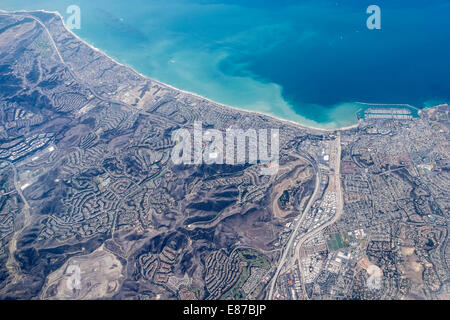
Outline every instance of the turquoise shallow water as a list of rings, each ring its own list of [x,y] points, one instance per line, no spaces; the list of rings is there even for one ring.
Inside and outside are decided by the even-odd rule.
[[[0,9],[35,9],[58,10],[67,18],[66,8],[73,3],[81,8],[81,30],[74,30],[79,36],[121,62],[131,66],[141,73],[185,90],[191,91],[228,105],[264,112],[283,118],[318,127],[335,127],[353,124],[356,120],[355,113],[360,106],[355,101],[379,103],[408,103],[420,108],[449,101],[450,93],[450,27],[448,21],[449,1],[375,1],[381,8],[381,30],[368,30],[366,26],[366,9],[373,1],[357,0],[336,1],[324,0],[280,0],[276,1],[250,0],[132,0],[125,1],[103,0],[52,0],[1,0]]]

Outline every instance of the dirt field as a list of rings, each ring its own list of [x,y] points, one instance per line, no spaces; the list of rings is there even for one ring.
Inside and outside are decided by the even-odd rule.
[[[48,276],[46,283],[40,295],[41,299],[64,299],[83,300],[105,298],[111,297],[117,292],[121,285],[123,278],[122,272],[123,266],[113,253],[104,250],[103,246],[90,254],[71,258],[59,269]]]

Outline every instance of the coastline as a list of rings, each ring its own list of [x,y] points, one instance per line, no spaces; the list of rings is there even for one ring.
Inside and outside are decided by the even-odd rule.
[[[71,30],[65,25],[64,18],[59,11],[52,11],[40,9],[41,10],[20,10],[8,11],[0,9],[0,13],[20,13],[41,12],[58,15],[66,31],[73,35],[78,40],[93,50],[103,55],[114,63],[130,70],[142,78],[147,79],[158,84],[159,85],[173,90],[177,92],[207,101],[219,107],[228,108],[241,113],[246,113],[268,117],[280,122],[285,122],[300,128],[325,132],[334,132],[348,130],[356,128],[360,125],[361,121],[357,119],[356,123],[346,126],[331,128],[316,127],[291,120],[275,116],[275,115],[267,113],[261,111],[249,110],[239,107],[224,104],[213,100],[199,94],[181,89],[155,79],[141,73],[131,66],[120,62],[102,50],[89,43]],[[406,104],[382,104],[378,103],[356,102],[350,102],[351,103],[365,105],[396,106],[408,106],[417,110],[419,113],[423,110],[439,106],[446,103],[444,103],[434,106],[429,106],[422,109]]]
[[[180,89],[171,85],[152,78],[148,76],[141,73],[131,66],[120,62],[115,59],[102,50],[94,46],[83,39],[76,34],[65,25],[64,18],[58,11],[37,10],[48,13],[52,13],[58,15],[61,20],[63,24],[65,29],[80,41],[84,44],[88,46],[92,49],[104,55],[109,59],[115,63],[119,65],[127,68],[131,70],[139,76],[166,87],[181,93],[195,97],[200,99],[205,100],[223,108],[228,108],[240,112],[261,115],[272,118],[278,121],[283,122],[287,122],[293,125],[302,127],[308,129],[312,130],[316,130],[328,132],[332,132],[341,130],[345,130],[349,128],[353,128],[358,126],[359,122],[350,126],[341,128],[331,129],[322,128],[310,126],[301,123],[286,119],[282,118],[266,113],[260,111],[248,110],[241,108],[224,104],[213,100],[196,93]],[[24,10],[20,12],[28,12]]]
[[[209,102],[223,108],[228,108],[241,113],[246,113],[268,117],[280,122],[285,122],[300,128],[324,132],[333,132],[355,128],[359,126],[359,122],[348,126],[336,128],[323,128],[310,126],[294,121],[278,117],[264,112],[252,110],[248,110],[238,107],[227,105],[213,100],[196,93],[180,89],[168,84],[152,78],[141,73],[131,66],[120,62],[115,59],[102,50],[89,43],[76,34],[65,25],[64,19],[59,11],[39,10],[22,10],[6,11],[0,9],[0,13],[19,13],[42,12],[56,15],[60,18],[65,30],[75,37],[78,40],[93,50],[103,55],[118,65],[125,67],[129,69],[136,74],[145,79],[147,79],[160,85],[171,89],[183,94],[192,96]]]

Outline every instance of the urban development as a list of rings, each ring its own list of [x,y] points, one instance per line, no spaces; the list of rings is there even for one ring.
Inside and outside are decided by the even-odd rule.
[[[335,130],[314,129],[263,115],[227,107],[146,78],[89,46],[66,29],[59,15],[42,11],[9,13],[0,11],[0,299],[176,299],[191,300],[214,299],[450,299],[450,247],[448,232],[450,213],[449,105],[441,105],[421,110],[408,106],[362,105],[357,126]],[[277,156],[258,161],[201,161],[197,163],[173,162],[172,152],[180,141],[173,138],[176,130],[191,132],[200,121],[204,130],[226,133],[230,128],[241,129],[247,160],[263,151]],[[217,160],[220,152],[233,152],[235,147],[217,151],[204,136],[201,143],[210,158]],[[251,132],[277,133],[264,137],[266,145],[257,142]]]

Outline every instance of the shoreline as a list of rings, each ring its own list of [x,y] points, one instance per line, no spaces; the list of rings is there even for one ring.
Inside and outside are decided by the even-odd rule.
[[[152,78],[141,73],[131,66],[120,62],[115,59],[102,50],[89,43],[76,34],[65,25],[64,19],[62,15],[57,11],[37,10],[42,12],[51,13],[58,15],[62,22],[65,29],[80,41],[84,44],[88,46],[92,49],[104,55],[109,59],[115,63],[121,66],[128,68],[141,77],[181,93],[195,97],[209,102],[223,108],[228,108],[240,112],[261,115],[272,118],[278,121],[283,122],[287,122],[293,125],[302,127],[308,129],[328,132],[332,132],[341,130],[345,130],[349,128],[353,128],[359,126],[359,121],[355,124],[345,127],[333,129],[329,129],[310,126],[297,122],[279,117],[266,113],[260,111],[248,110],[241,108],[224,104],[213,100],[196,93],[177,88],[171,85]],[[31,12],[26,10],[21,10],[18,12]]]
[[[261,111],[249,110],[239,107],[224,104],[213,100],[199,94],[181,89],[155,79],[141,73],[131,66],[120,62],[102,50],[87,42],[67,27],[65,24],[64,18],[59,11],[51,11],[42,9],[38,10],[20,10],[8,11],[0,9],[0,13],[21,13],[42,12],[57,15],[60,19],[65,30],[74,36],[78,40],[93,50],[103,55],[118,65],[127,68],[139,76],[180,93],[201,99],[223,108],[228,108],[241,113],[246,113],[268,117],[280,122],[285,122],[301,128],[325,132],[333,132],[349,130],[358,127],[362,121],[358,120],[354,124],[346,126],[334,128],[326,128],[316,127],[300,123],[292,120],[286,119],[270,114]],[[377,106],[407,106],[416,109],[419,113],[424,110],[436,107],[441,105],[445,105],[447,103],[442,103],[438,105],[425,107],[422,109],[406,104],[396,103],[388,104],[360,102],[348,102],[348,103]]]

